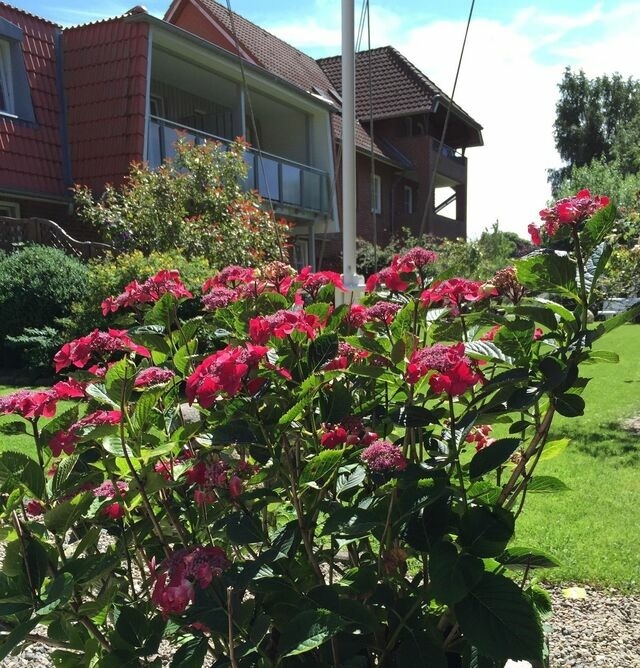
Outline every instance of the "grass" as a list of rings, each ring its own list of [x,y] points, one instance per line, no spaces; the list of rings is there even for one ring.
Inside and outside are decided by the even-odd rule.
[[[584,416],[572,419],[558,417],[554,423],[552,438],[571,438],[570,447],[558,457],[540,463],[538,473],[556,476],[569,486],[569,491],[553,494],[530,494],[517,527],[516,544],[541,549],[557,557],[562,563],[560,568],[540,572],[544,579],[551,582],[587,583],[603,587],[611,587],[640,593],[640,436],[622,428],[624,418],[640,415],[640,325],[625,325],[596,343],[598,348],[618,352],[621,363],[584,366],[582,374],[593,379],[584,392],[587,409]],[[11,449],[33,450],[32,438],[24,435],[8,436],[0,433],[0,452],[11,441]],[[15,391],[15,387],[0,384],[0,394]],[[14,420],[13,416],[0,416],[0,425]]]
[[[570,487],[569,491],[555,494],[530,494],[518,524],[516,544],[541,548],[561,560],[562,567],[545,571],[542,575],[546,581],[584,583],[636,592],[640,591],[640,475],[640,434],[625,430],[622,425],[624,419],[640,415],[640,326],[626,324],[595,344],[597,348],[614,351],[620,355],[620,364],[601,364],[583,367],[582,375],[592,378],[583,395],[586,402],[585,415],[576,419],[557,417],[552,430],[552,438],[571,438],[570,446],[561,456],[540,463],[537,473],[559,477]]]

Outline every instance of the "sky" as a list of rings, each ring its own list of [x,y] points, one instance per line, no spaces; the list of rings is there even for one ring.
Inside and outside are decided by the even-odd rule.
[[[476,0],[454,99],[463,109],[483,126],[484,146],[468,150],[468,235],[475,238],[497,221],[501,230],[512,230],[526,237],[527,223],[538,220],[538,212],[550,198],[546,169],[562,164],[554,146],[553,129],[558,88],[565,67],[581,69],[590,77],[618,72],[625,76],[640,77],[640,6],[636,0]],[[471,0],[370,0],[370,44],[372,48],[393,45],[449,95],[451,95]],[[340,52],[340,0],[230,0],[231,9],[314,57],[334,55]],[[136,4],[136,0],[104,0],[97,5],[88,5],[86,0],[12,0],[13,4],[63,25],[77,24],[121,14]],[[150,13],[162,17],[171,0],[141,0]],[[362,9],[363,0],[354,0],[357,26]],[[370,46],[366,34],[360,48]]]

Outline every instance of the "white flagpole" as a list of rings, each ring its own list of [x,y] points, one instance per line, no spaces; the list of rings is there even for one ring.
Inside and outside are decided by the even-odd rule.
[[[356,161],[355,138],[355,81],[354,4],[353,0],[342,0],[342,180],[342,227],[343,249],[343,281],[347,290],[347,294],[336,294],[336,301],[347,302],[357,301],[364,289],[364,280],[356,271]]]

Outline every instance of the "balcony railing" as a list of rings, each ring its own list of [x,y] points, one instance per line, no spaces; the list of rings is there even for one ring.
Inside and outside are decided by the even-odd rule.
[[[285,207],[294,207],[317,213],[329,213],[329,176],[327,172],[273,155],[248,149],[245,153],[245,161],[248,166],[248,174],[244,184],[247,189],[255,189],[261,196]],[[174,145],[178,138],[182,137],[199,145],[210,140],[228,144],[229,140],[162,118],[151,116],[149,121],[147,159],[150,167],[158,167],[165,159],[175,156]]]
[[[454,160],[462,164],[466,164],[466,159],[459,150],[451,147],[444,143],[441,145],[439,140],[433,137],[432,142],[433,151],[437,153],[439,148],[441,156]]]

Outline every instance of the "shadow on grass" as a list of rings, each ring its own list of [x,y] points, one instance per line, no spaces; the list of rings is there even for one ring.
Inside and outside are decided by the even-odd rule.
[[[621,465],[634,464],[640,464],[640,436],[636,431],[624,429],[619,422],[611,421],[597,426],[589,430],[577,426],[572,428],[565,429],[563,435],[571,439],[570,447],[584,454],[597,458],[605,458]]]

